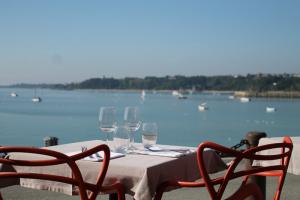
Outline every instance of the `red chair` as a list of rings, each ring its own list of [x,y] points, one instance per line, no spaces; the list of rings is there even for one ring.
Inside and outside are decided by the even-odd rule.
[[[95,200],[99,192],[110,194],[113,193],[117,193],[118,197],[118,200],[125,200],[125,194],[124,189],[122,184],[118,182],[105,186],[103,185],[104,179],[106,175],[109,164],[110,156],[110,151],[108,146],[103,144],[90,149],[81,153],[72,156],[68,156],[62,153],[55,151],[46,149],[27,147],[0,147],[0,152],[6,153],[17,152],[30,153],[44,155],[54,157],[46,160],[15,160],[7,158],[0,158],[0,163],[9,165],[22,166],[28,166],[32,167],[39,166],[48,166],[62,164],[67,164],[70,168],[72,172],[72,177],[68,177],[56,175],[48,174],[33,173],[21,172],[0,172],[0,178],[25,178],[47,180],[64,183],[71,184],[78,187],[78,191],[81,200]],[[104,156],[101,168],[98,175],[96,183],[93,184],[85,182],[82,177],[81,173],[75,161],[82,159],[99,151],[104,151]],[[0,194],[0,200],[2,200],[1,192]]]
[[[169,187],[188,187],[192,188],[199,187],[206,187],[212,200],[220,200],[224,196],[224,192],[229,182],[234,179],[242,178],[241,185],[237,191],[226,199],[230,200],[240,200],[252,196],[257,200],[263,200],[264,198],[262,193],[256,184],[249,182],[247,178],[251,175],[272,176],[279,176],[279,184],[273,200],[279,200],[281,192],[288,166],[292,151],[293,145],[290,137],[285,137],[283,143],[279,143],[269,144],[252,148],[242,152],[233,150],[215,143],[209,142],[205,142],[200,144],[197,151],[197,157],[200,174],[203,179],[201,182],[195,182],[175,181],[173,180],[162,183],[157,189],[155,197],[155,200],[161,200],[164,191]],[[219,152],[227,154],[235,158],[228,164],[228,168],[223,176],[215,178],[211,178],[205,165],[203,153],[206,148],[213,149]],[[258,160],[262,161],[281,160],[280,164],[275,164],[267,166],[253,166],[249,165],[248,169],[237,170],[237,166],[243,159],[247,159],[251,161]],[[263,153],[264,150],[269,150],[278,149],[278,148],[282,149],[280,153],[272,155],[260,155],[257,153]]]
[[[280,161],[282,168],[277,170],[269,171],[265,171],[257,173],[256,175],[263,176],[274,176],[278,177],[278,185],[274,198],[274,200],[279,200],[280,198],[284,182],[288,168],[291,155],[293,147],[293,144],[291,138],[286,136],[285,138],[284,136],[283,143],[284,143],[289,145],[288,149],[284,148],[281,148],[281,153],[282,155],[286,154],[288,156],[282,156]]]

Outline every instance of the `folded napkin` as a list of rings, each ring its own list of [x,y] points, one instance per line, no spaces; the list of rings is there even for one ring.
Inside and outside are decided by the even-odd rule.
[[[157,156],[172,157],[179,157],[183,155],[185,154],[183,154],[178,152],[168,151],[163,151],[157,152],[146,150],[134,150],[133,153],[140,154],[148,155]]]
[[[102,161],[104,156],[104,153],[102,152],[98,152],[94,154],[93,154],[82,159],[83,160],[98,162],[96,161]],[[124,154],[120,153],[110,152],[110,158],[112,159],[121,157],[125,156]],[[75,152],[69,152],[65,154],[69,156],[70,156],[83,152],[81,151],[73,151]]]
[[[144,147],[146,148],[146,149],[154,152],[167,151],[173,151],[183,153],[188,153],[192,152],[192,150],[188,148],[182,147],[169,147],[153,146]]]
[[[140,154],[157,156],[172,157],[179,157],[193,152],[193,151],[187,148],[173,147],[172,148],[155,146],[148,146],[150,147],[146,147],[143,149],[136,149],[132,151],[133,153]]]

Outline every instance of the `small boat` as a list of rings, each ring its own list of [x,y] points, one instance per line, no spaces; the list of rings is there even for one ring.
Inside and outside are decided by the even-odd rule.
[[[246,102],[250,102],[252,100],[250,98],[246,97],[242,97],[241,96],[240,101],[244,103]]]
[[[37,103],[41,102],[42,100],[42,98],[36,95],[36,90],[34,90],[34,97],[32,98],[32,102]]]
[[[266,112],[275,112],[276,110],[276,108],[274,107],[266,107]]]
[[[198,107],[199,111],[204,111],[208,110],[208,108],[206,104],[207,103],[201,103]]]
[[[173,90],[172,92],[172,96],[179,96],[180,93],[176,90]]]
[[[37,103],[42,101],[41,97],[33,97],[32,100],[32,102]]]
[[[180,93],[179,93],[177,97],[179,99],[187,99],[187,96],[185,96]]]
[[[17,93],[13,92],[9,95],[12,97],[17,97],[19,95]]]
[[[191,94],[191,95],[195,93],[196,89],[196,87],[194,85],[192,88],[188,90],[189,94]]]
[[[229,99],[234,99],[236,98],[232,95],[228,96]]]
[[[145,100],[146,92],[143,90],[142,89],[141,95],[141,99],[144,100]]]

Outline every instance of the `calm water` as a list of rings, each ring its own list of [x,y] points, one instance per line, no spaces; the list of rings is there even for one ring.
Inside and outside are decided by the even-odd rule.
[[[157,122],[159,128],[158,143],[194,146],[205,140],[211,140],[229,146],[238,143],[248,131],[265,131],[271,137],[286,135],[300,135],[300,100],[280,99],[254,99],[248,103],[241,103],[237,100],[230,100],[227,95],[215,95],[209,94],[191,95],[185,100],[178,100],[170,94],[147,94],[145,100],[141,102],[140,93],[118,92],[119,93],[88,91],[68,91],[41,89],[36,92],[44,101],[36,104],[30,101],[35,91],[29,89],[1,89],[0,90],[0,145],[19,145],[42,146],[44,136],[55,136],[59,138],[59,143],[65,143],[83,140],[104,139],[104,134],[97,129],[99,106],[116,106],[118,119],[121,125],[125,106],[139,106],[141,113],[142,121]],[[209,110],[202,112],[197,111],[200,101],[208,102]],[[271,113],[265,113],[266,106],[273,106],[277,108],[277,112]],[[135,136],[135,141],[141,141],[141,131],[138,131]],[[9,97],[13,90],[20,95],[16,98]]]

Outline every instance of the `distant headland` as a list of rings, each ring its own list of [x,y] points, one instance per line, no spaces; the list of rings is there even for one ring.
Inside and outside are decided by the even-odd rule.
[[[183,76],[179,75],[175,76],[166,76],[162,77],[148,76],[144,78],[129,77],[117,79],[105,77],[97,78],[93,78],[76,83],[56,84],[28,84],[22,83],[8,86],[8,87],[27,88],[39,88],[62,89],[69,90],[82,89],[127,90],[177,90],[194,92],[213,91],[218,91],[222,92],[227,91],[231,91],[237,96],[264,97],[300,98],[300,75],[294,74],[249,74],[244,76],[240,75],[206,76]]]

